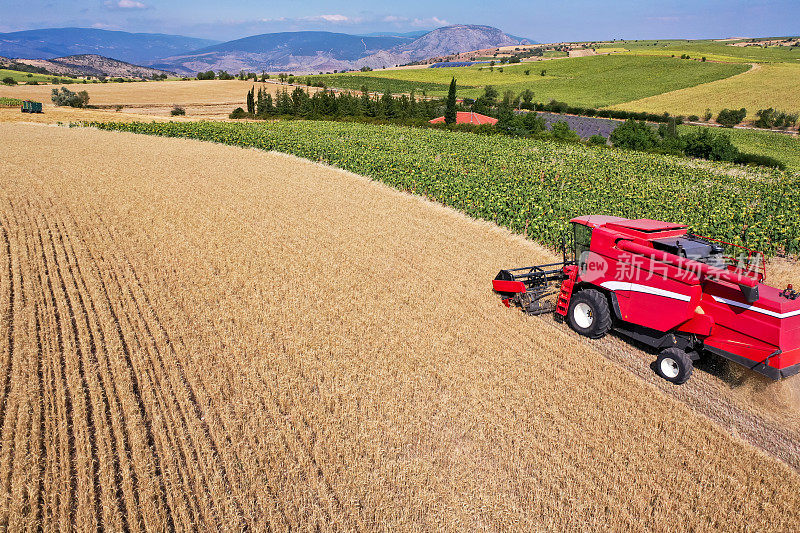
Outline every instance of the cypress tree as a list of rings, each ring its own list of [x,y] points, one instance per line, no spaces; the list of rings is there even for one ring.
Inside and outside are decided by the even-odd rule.
[[[255,112],[254,89],[255,88],[251,88],[251,89],[247,94],[247,98],[246,102],[247,110],[248,113],[252,114],[256,113]]]
[[[453,77],[449,88],[448,97],[447,96],[445,115],[444,114],[446,124],[451,124],[456,123],[457,118],[456,105],[456,81],[454,77]]]

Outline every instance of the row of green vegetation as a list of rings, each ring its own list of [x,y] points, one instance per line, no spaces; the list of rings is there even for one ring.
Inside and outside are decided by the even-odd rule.
[[[0,107],[18,107],[22,105],[22,101],[21,99],[5,97],[0,97]]]
[[[767,155],[744,153],[725,134],[714,132],[710,127],[682,134],[678,132],[675,122],[660,125],[657,129],[642,121],[628,120],[613,131],[610,136],[611,143],[617,148],[677,155],[682,155],[714,161],[725,161],[738,164],[767,166],[786,170],[786,166],[782,161]]]
[[[747,129],[726,129],[725,134],[737,149],[743,152],[766,156],[779,160],[785,164],[788,170],[800,172],[800,141],[797,137],[780,133]],[[679,133],[684,134],[706,130],[707,126],[687,125],[678,125]]]
[[[732,173],[726,163],[687,164],[684,158],[547,140],[475,135],[461,132],[379,125],[307,121],[281,121],[264,123],[226,123],[204,122],[160,123],[90,123],[97,128],[195,139],[283,152],[335,165],[453,207],[474,217],[489,220],[548,245],[556,246],[570,218],[592,212],[635,218],[642,217],[689,223],[698,233],[774,252],[800,252],[800,176],[778,171],[740,170]]]
[[[563,121],[555,123],[548,132],[544,120],[535,112],[522,113],[514,109],[520,107],[521,101],[508,90],[501,100],[493,87],[487,87],[481,97],[476,100],[457,104],[456,95],[456,81],[452,78],[447,99],[416,99],[414,94],[394,96],[389,93],[372,97],[363,88],[360,95],[319,91],[312,96],[298,86],[291,94],[284,90],[278,93],[274,101],[272,95],[262,88],[251,88],[246,97],[246,110],[238,107],[230,115],[231,119],[252,118],[268,119],[273,117],[359,121],[366,122],[386,122],[423,127],[447,127],[485,134],[498,133],[515,136],[553,137],[563,141],[582,142],[581,138]],[[676,127],[679,121],[672,117],[658,115],[654,118],[665,123],[655,130],[643,120],[649,117],[621,111],[612,111],[630,118],[627,122],[616,128],[610,138],[613,145],[625,149],[682,155],[717,161],[725,161],[741,164],[786,168],[781,161],[768,155],[744,153],[735,146],[726,135],[714,133],[707,129],[700,134],[691,133],[679,134]],[[457,112],[467,110],[489,115],[498,118],[495,126],[455,125]],[[594,135],[586,141],[592,144],[607,144],[607,139],[600,135]],[[446,124],[432,126],[428,120],[443,115]],[[562,112],[557,102],[545,108],[556,113]],[[531,94],[524,94],[521,102],[530,106]]]

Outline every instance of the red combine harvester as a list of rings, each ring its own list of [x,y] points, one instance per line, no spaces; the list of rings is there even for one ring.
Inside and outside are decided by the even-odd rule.
[[[595,215],[572,219],[573,240],[568,261],[566,245],[563,262],[501,271],[493,282],[493,289],[501,295],[506,306],[517,305],[534,315],[555,311],[557,319],[563,317],[577,333],[595,339],[613,330],[660,351],[655,367],[660,376],[676,384],[684,383],[691,375],[694,362],[704,353],[716,354],[776,380],[800,372],[800,299],[790,284],[784,291],[764,284],[764,263],[762,254],[748,249],[738,260],[725,254],[724,243],[688,233],[686,225],[651,220]]]

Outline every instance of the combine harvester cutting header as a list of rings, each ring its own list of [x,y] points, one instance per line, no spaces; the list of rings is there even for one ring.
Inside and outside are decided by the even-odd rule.
[[[517,305],[534,315],[555,311],[557,318],[564,317],[572,328],[581,335],[597,339],[612,329],[660,351],[656,364],[656,372],[666,380],[680,385],[689,379],[695,362],[703,353],[710,352],[777,380],[800,372],[800,297],[790,286],[782,290],[763,284],[765,266],[762,254],[751,250],[739,262],[724,253],[723,243],[688,233],[687,226],[651,220],[595,215],[571,219],[574,240],[569,261],[565,247],[564,262],[500,271],[493,283],[494,290],[502,295],[505,306]],[[553,305],[547,297],[557,297]]]

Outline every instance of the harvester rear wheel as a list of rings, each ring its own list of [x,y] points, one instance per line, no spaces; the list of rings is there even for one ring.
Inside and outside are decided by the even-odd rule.
[[[594,289],[588,289],[575,293],[571,298],[567,316],[568,323],[577,333],[595,339],[603,337],[611,328],[611,315],[608,301],[604,294]]]
[[[690,377],[693,370],[693,363],[690,355],[679,348],[668,348],[661,352],[656,362],[655,368],[658,375],[666,380],[676,384],[684,384]]]

